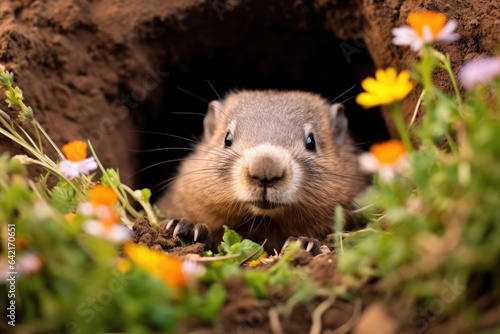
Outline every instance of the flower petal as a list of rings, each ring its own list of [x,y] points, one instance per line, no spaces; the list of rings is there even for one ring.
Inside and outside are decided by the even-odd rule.
[[[426,25],[425,24],[422,28],[422,38],[425,44],[426,43],[430,43],[434,41],[435,39],[430,26]]]
[[[59,171],[60,173],[67,178],[72,179],[78,177],[80,174],[78,164],[69,160],[63,160],[60,162]]]
[[[360,93],[356,98],[356,102],[365,108],[370,108],[381,104],[380,101],[377,96],[368,93],[362,92],[364,93]]]
[[[445,25],[441,31],[437,34],[436,39],[440,41],[453,41],[458,40],[459,36],[458,34],[454,32],[457,26],[457,22],[453,20],[451,20]]]
[[[369,93],[376,92],[378,91],[380,86],[379,83],[373,78],[369,77],[362,80],[361,85],[364,90]]]
[[[123,242],[132,238],[133,234],[131,230],[125,226],[119,223],[118,223],[109,228],[108,230],[105,237],[108,240],[114,242]]]
[[[378,165],[378,159],[370,153],[369,152],[365,152],[361,154],[360,154],[358,158],[359,165],[361,170],[368,173],[373,173],[377,171]]]

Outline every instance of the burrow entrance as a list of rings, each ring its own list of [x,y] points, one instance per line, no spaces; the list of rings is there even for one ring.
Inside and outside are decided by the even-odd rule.
[[[335,38],[332,33],[321,30],[314,23],[309,27],[298,28],[280,20],[250,21],[241,19],[236,10],[221,23],[216,13],[185,21],[197,23],[174,36],[161,22],[152,23],[142,43],[153,45],[152,50],[159,50],[151,57],[159,62],[161,68],[170,73],[163,83],[163,89],[155,97],[156,103],[146,104],[142,152],[137,153],[141,168],[148,168],[138,174],[139,184],[143,187],[154,188],[153,193],[158,196],[161,182],[174,176],[179,162],[189,151],[177,149],[161,150],[168,147],[189,148],[193,146],[189,140],[196,139],[202,132],[203,115],[191,115],[195,113],[205,114],[208,103],[234,89],[263,89],[302,90],[318,93],[330,101],[342,102],[346,105],[351,131],[362,148],[367,149],[371,143],[383,140],[389,137],[379,110],[364,111],[353,99],[361,90],[360,83],[363,78],[374,73],[375,68],[366,49],[361,50],[354,59],[347,59],[340,48],[342,41],[354,45],[354,41],[343,41]],[[160,133],[182,137],[186,139],[160,135]]]

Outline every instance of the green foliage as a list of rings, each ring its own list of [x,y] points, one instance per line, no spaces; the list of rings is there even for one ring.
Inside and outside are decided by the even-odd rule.
[[[430,79],[438,61],[427,55],[416,68],[425,92],[423,99],[425,113],[421,126],[417,126],[412,132],[421,144],[420,148],[408,156],[410,166],[391,182],[383,182],[375,176],[374,185],[361,200],[362,205],[367,207],[364,213],[370,221],[368,230],[352,233],[342,241],[345,252],[339,256],[338,270],[355,281],[361,277],[379,276],[393,297],[416,301],[424,307],[434,300],[439,299],[448,282],[457,282],[460,287],[456,301],[446,306],[445,312],[459,311],[475,313],[473,304],[480,292],[494,299],[500,298],[500,282],[494,278],[500,276],[500,270],[497,264],[500,260],[500,190],[500,79],[468,93],[464,101],[438,90]],[[447,139],[446,146],[442,148],[443,137]]]
[[[239,255],[233,260],[240,262],[246,259],[251,260],[256,260],[262,255],[264,251],[262,247],[258,244],[248,239],[241,240],[243,239],[236,232],[227,228],[227,226],[224,226],[225,230],[223,237],[223,241],[218,248],[219,252],[221,252],[221,255]]]

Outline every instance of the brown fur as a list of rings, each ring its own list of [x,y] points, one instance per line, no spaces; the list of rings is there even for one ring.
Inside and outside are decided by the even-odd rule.
[[[320,96],[305,92],[251,91],[243,91],[229,94],[222,105],[212,102],[206,121],[204,139],[196,146],[196,150],[183,161],[179,169],[179,176],[169,189],[166,196],[158,205],[163,213],[172,218],[184,218],[196,223],[206,224],[212,232],[215,244],[221,241],[224,224],[246,237],[260,243],[267,238],[266,249],[280,248],[289,236],[304,236],[322,239],[333,230],[335,205],[341,205],[348,219],[353,206],[353,199],[367,184],[367,179],[359,172],[356,151],[348,134],[342,145],[338,146],[335,141],[339,131],[335,126],[328,103]],[[271,143],[284,148],[297,162],[302,173],[300,186],[293,198],[293,203],[284,205],[265,215],[255,215],[255,210],[249,209],[249,205],[236,200],[234,188],[235,182],[250,191],[251,185],[244,166],[240,175],[232,175],[233,168],[244,150],[263,143]],[[317,145],[317,152],[312,153],[305,150],[304,123],[311,126]],[[236,119],[236,126],[231,147],[224,147],[224,141],[228,125]],[[286,171],[282,187],[290,185],[290,174]],[[210,124],[210,114],[215,117]]]

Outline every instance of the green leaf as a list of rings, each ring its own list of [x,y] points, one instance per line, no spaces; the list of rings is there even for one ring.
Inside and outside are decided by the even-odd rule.
[[[258,252],[257,249],[259,249],[260,245],[248,239],[244,239],[240,244],[239,251],[240,256],[237,258],[240,262],[241,261],[245,259],[251,255],[254,254],[249,260],[253,260],[257,259],[262,255],[264,251],[262,247]]]
[[[73,189],[69,189],[60,187],[61,186],[57,186],[52,189],[51,193],[51,197],[49,201],[51,205],[63,214],[70,213],[76,206],[75,194]]]
[[[120,187],[121,183],[120,179],[119,172],[118,170],[114,171],[116,170],[110,168],[106,169],[107,178],[104,174],[101,178],[102,185],[103,184],[107,186],[111,187],[115,186],[116,188]]]
[[[231,246],[235,244],[240,243],[242,239],[240,235],[236,232],[232,230],[231,230],[226,226],[224,226],[225,230],[223,238],[223,242],[227,244],[229,246]]]

